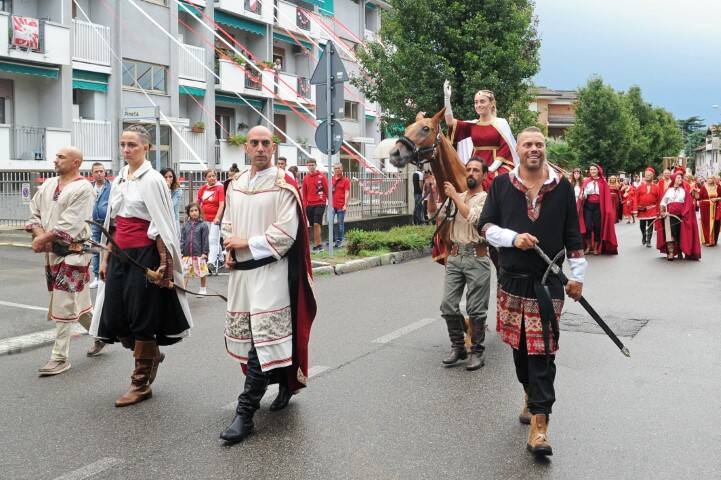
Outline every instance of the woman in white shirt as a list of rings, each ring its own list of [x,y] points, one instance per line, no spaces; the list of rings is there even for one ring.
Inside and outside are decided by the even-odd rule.
[[[662,253],[666,253],[667,260],[672,261],[676,255],[680,258],[699,259],[701,252],[697,221],[691,195],[683,184],[683,173],[675,173],[671,179],[671,185],[666,191],[660,202],[662,222],[657,227],[657,247]]]

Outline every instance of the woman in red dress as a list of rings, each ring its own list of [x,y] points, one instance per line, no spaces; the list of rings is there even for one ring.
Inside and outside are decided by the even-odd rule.
[[[621,185],[616,176],[609,176],[608,185],[611,197],[612,209],[613,214],[614,218],[614,223],[618,223],[620,219],[619,211],[621,203],[621,192],[620,194]]]
[[[636,203],[636,191],[634,187],[628,179],[624,179],[623,185],[621,189],[621,194],[623,202],[623,207],[622,212],[627,224],[631,223],[635,223],[637,210]]]
[[[693,205],[692,197],[688,189],[684,185],[684,178],[682,173],[676,173],[672,175],[670,187],[666,190],[660,202],[661,220],[656,224],[657,234],[657,247],[659,251],[666,254],[669,261],[673,261],[674,257],[691,259],[698,260],[701,256],[701,247],[699,239],[698,225]]]
[[[592,164],[589,168],[589,176],[584,180],[581,192],[582,210],[583,214],[579,219],[582,234],[586,240],[586,246],[585,253],[596,254],[617,254],[617,241],[615,231],[615,218],[616,214],[612,207],[610,190],[603,175],[603,171],[600,165]]]
[[[450,102],[452,92],[450,84],[447,80],[444,84],[445,114],[445,119],[449,129],[449,136],[452,143],[456,148],[460,158],[464,163],[474,156],[482,158],[488,167],[488,173],[484,180],[484,190],[488,190],[493,179],[499,175],[511,171],[519,162],[515,147],[515,141],[508,122],[504,119],[496,116],[496,101],[493,93],[488,90],[479,90],[474,97],[474,108],[480,119],[471,121],[458,120],[454,118]]]
[[[721,210],[718,203],[721,199],[721,192],[713,176],[709,176],[704,184],[702,184],[699,190],[699,196],[698,200],[700,209],[701,237],[701,241],[704,246],[715,246],[718,240],[721,221]]]

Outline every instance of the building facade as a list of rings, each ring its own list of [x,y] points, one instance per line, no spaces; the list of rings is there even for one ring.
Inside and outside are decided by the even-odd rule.
[[[721,125],[712,125],[707,128],[705,143],[695,149],[695,174],[705,177],[712,175],[721,175]]]
[[[84,169],[97,160],[115,171],[122,163],[117,143],[124,124],[143,123],[155,139],[149,160],[184,171],[201,170],[206,166],[227,169],[232,163],[247,164],[242,146],[244,135],[254,125],[275,123],[280,155],[288,158],[288,164],[302,167],[309,155],[325,160],[314,145],[315,92],[308,82],[328,38],[337,44],[349,75],[359,72],[353,54],[359,43],[375,38],[380,27],[380,1],[352,0],[183,0],[0,0],[0,27],[12,33],[0,41],[0,170],[48,170],[59,146],[74,144],[85,153]],[[345,83],[344,139],[369,160],[375,146],[380,140],[378,107],[366,101],[357,88]],[[348,171],[359,170],[360,164],[345,153],[340,158]]]
[[[574,90],[556,90],[544,87],[539,87],[532,90],[534,101],[529,105],[529,109],[538,113],[538,121],[541,125],[546,126],[548,137],[563,138],[566,132],[575,122],[575,111],[577,99],[577,92]]]

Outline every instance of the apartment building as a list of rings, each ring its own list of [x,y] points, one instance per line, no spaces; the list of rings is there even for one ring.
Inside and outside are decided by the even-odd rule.
[[[721,125],[710,125],[707,129],[705,142],[694,150],[695,165],[695,174],[705,177],[713,175],[719,175],[721,171]]]
[[[538,112],[538,122],[546,127],[548,136],[560,138],[564,136],[566,132],[575,122],[575,110],[577,99],[577,92],[574,90],[558,90],[545,87],[540,87],[532,89],[532,94],[534,98],[533,102],[529,106],[530,110]]]
[[[251,126],[273,122],[278,127],[279,155],[302,167],[309,154],[324,160],[314,145],[315,128],[311,125],[316,93],[308,82],[328,38],[340,44],[345,67],[351,75],[359,71],[351,56],[359,42],[376,38],[380,25],[380,8],[387,7],[382,1],[350,0],[193,0],[186,3],[171,0],[0,0],[0,26],[11,33],[0,41],[0,170],[40,170],[50,168],[55,151],[62,145],[75,144],[85,152],[86,165],[97,160],[116,171],[122,162],[118,150],[118,138],[124,124],[144,123],[155,140],[149,160],[184,171],[202,169],[204,164],[226,169],[234,162],[242,166],[246,161],[242,146],[237,145]],[[345,83],[345,117],[342,122],[346,141],[369,160],[375,146],[380,140],[378,107],[366,101],[356,88]],[[348,155],[340,156],[347,170],[359,170],[359,164]],[[232,45],[240,55],[216,34]]]

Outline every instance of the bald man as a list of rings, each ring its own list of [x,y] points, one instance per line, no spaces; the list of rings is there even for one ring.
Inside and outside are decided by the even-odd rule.
[[[92,316],[92,300],[87,284],[90,280],[89,267],[92,254],[84,253],[77,248],[90,237],[90,227],[85,221],[91,219],[95,196],[93,186],[78,173],[83,160],[81,151],[74,147],[65,147],[57,152],[54,164],[58,176],[45,180],[34,196],[30,206],[31,216],[25,227],[33,236],[32,251],[45,254],[47,287],[51,294],[48,319],[56,323],[56,338],[50,360],[39,371],[40,376],[52,376],[66,371],[70,368],[69,349],[72,327],[77,321],[88,330]]]
[[[262,125],[249,130],[245,148],[251,162],[250,169],[240,173],[232,180],[228,188],[222,224],[227,252],[226,265],[230,271],[225,332],[226,348],[229,355],[240,363],[246,374],[244,389],[238,398],[235,419],[219,437],[229,443],[239,443],[254,430],[253,416],[270,383],[279,383],[279,392],[269,409],[276,411],[286,407],[292,395],[306,385],[308,374],[308,339],[316,308],[310,283],[311,273],[307,225],[295,180],[271,162],[275,149],[271,132]]]

